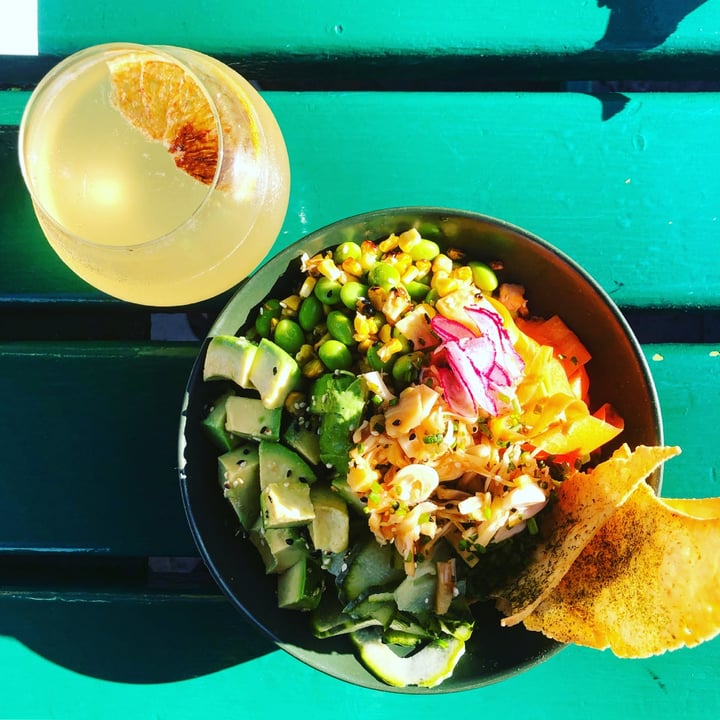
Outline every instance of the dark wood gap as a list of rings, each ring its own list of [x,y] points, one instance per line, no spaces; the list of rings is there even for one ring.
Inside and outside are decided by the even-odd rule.
[[[381,55],[306,55],[257,53],[240,58],[236,55],[217,53],[213,54],[263,89],[296,91],[321,90],[484,91],[501,90],[556,91],[565,89],[566,81],[588,81],[633,87],[633,91],[652,91],[672,85],[673,89],[718,89],[718,80],[707,61],[707,54],[701,50],[666,56],[643,52],[640,48],[593,48],[583,53],[528,53],[505,57],[480,53],[436,55],[420,54],[412,56],[389,53]],[[36,57],[0,56],[0,90],[31,90],[47,72],[64,58],[56,55],[41,55]]]
[[[31,553],[15,553],[0,555],[0,585],[5,592],[19,591],[27,589],[90,592],[139,592],[152,591],[220,593],[200,557],[110,557],[99,554],[68,552],[47,552],[39,551]]]

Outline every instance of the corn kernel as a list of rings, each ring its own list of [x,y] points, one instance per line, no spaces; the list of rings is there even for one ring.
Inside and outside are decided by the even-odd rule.
[[[316,357],[312,345],[306,343],[301,346],[300,350],[296,353],[295,358],[299,365],[303,365],[308,362],[312,359]]]
[[[376,243],[370,240],[364,240],[361,244],[361,253],[368,253],[373,254],[376,258],[379,253],[378,247]]]
[[[382,310],[383,305],[387,297],[387,291],[379,286],[371,286],[368,291],[368,298],[376,310]]]
[[[303,366],[301,371],[303,376],[311,379],[316,378],[323,374],[325,371],[325,367],[319,358],[314,358]]]
[[[437,284],[440,280],[444,280],[449,279],[450,276],[448,272],[441,270],[434,273],[431,279],[431,288],[435,288]]]
[[[346,258],[343,262],[341,266],[342,271],[348,274],[356,277],[360,277],[365,272],[362,265],[360,261],[354,258]]]
[[[468,266],[461,266],[454,269],[451,275],[464,283],[468,283],[472,282],[473,278],[472,268]]]
[[[453,262],[447,255],[443,254],[439,254],[432,262],[432,268],[433,272],[444,271],[448,273],[452,272],[453,268]]]
[[[389,324],[384,324],[379,330],[377,334],[379,340],[383,343],[389,342],[392,338],[392,326]]]
[[[412,257],[407,253],[402,252],[394,255],[391,262],[401,275],[402,276],[412,265]]]
[[[405,252],[410,252],[415,245],[422,239],[419,232],[416,228],[412,228],[399,235],[398,240],[399,247]]]
[[[378,349],[378,357],[383,362],[389,361],[392,356],[402,350],[402,344],[400,340],[396,338],[392,338]]]
[[[462,288],[462,282],[456,278],[445,276],[443,277],[439,277],[434,280],[433,287],[437,290],[438,294],[442,297]]]
[[[305,298],[311,295],[317,282],[315,278],[307,275],[298,293],[301,298]]]
[[[301,300],[300,296],[296,294],[288,297],[281,301],[281,305],[283,309],[283,314],[287,316],[296,314],[299,308]]]
[[[357,312],[353,322],[355,333],[353,337],[358,342],[368,338],[370,336],[371,332],[370,324],[368,318]]]
[[[386,253],[398,247],[398,237],[393,233],[387,238],[379,243],[378,248],[381,253]]]
[[[407,285],[412,282],[418,277],[420,276],[420,270],[414,265],[409,266],[401,276],[402,282]]]
[[[432,268],[432,262],[427,260],[419,260],[415,262],[415,266],[418,270],[420,277],[428,274]]]
[[[342,272],[331,258],[323,258],[318,265],[318,270],[322,275],[331,280],[336,281],[340,279],[342,275]]]

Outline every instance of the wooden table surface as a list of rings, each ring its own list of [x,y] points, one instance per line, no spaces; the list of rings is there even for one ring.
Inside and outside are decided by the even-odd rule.
[[[182,392],[200,340],[230,294],[187,308],[146,308],[115,301],[78,280],[48,248],[33,214],[17,163],[17,128],[31,89],[60,58],[91,44],[120,40],[188,46],[222,58],[257,84],[283,129],[291,160],[292,186],[289,210],[274,251],[339,218],[369,210],[400,205],[443,205],[499,216],[546,239],[582,264],[615,299],[640,339],[659,393],[667,443],[682,445],[683,454],[666,466],[663,493],[669,496],[720,496],[720,173],[720,0],[569,2],[489,0],[326,2],[188,2],[38,0],[39,56],[0,56],[0,698],[0,718],[105,718],[286,717],[315,719],[520,713],[530,718],[715,717],[720,710],[720,640],[646,660],[618,660],[612,654],[572,647],[513,679],[478,690],[448,695],[413,697],[360,689],[314,671],[275,647],[224,599],[200,564],[182,509],[176,471],[177,439]]]

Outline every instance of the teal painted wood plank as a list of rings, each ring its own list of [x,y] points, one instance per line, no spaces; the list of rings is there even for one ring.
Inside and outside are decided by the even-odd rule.
[[[0,428],[0,454],[3,471],[0,486],[0,553],[59,551],[117,556],[196,555],[196,550],[187,527],[176,474],[178,425],[182,395],[196,349],[192,344],[125,345],[117,343],[68,344],[60,343],[18,343],[0,345]],[[657,385],[664,416],[666,442],[682,446],[683,454],[666,465],[663,492],[666,496],[687,497],[720,496],[720,451],[715,442],[715,430],[720,424],[720,349],[707,345],[649,345],[644,348]]]
[[[1,716],[16,719],[90,720],[134,717],[143,720],[198,718],[258,718],[291,717],[300,720],[364,720],[377,717],[438,717],[473,717],[481,710],[483,715],[504,717],[513,706],[539,720],[605,720],[609,717],[667,718],[681,710],[685,720],[702,720],[715,715],[720,706],[720,691],[715,680],[720,670],[720,639],[698,647],[644,660],[620,660],[607,653],[569,647],[542,664],[510,680],[478,690],[439,696],[412,697],[358,688],[316,672],[285,653],[271,648],[257,632],[226,613],[215,601],[198,607],[160,602],[150,612],[141,604],[107,603],[101,594],[96,605],[70,597],[0,600],[3,621],[0,648],[4,686]],[[165,665],[166,677],[135,675],[121,682],[114,671],[132,661],[132,655],[146,655]],[[141,638],[131,622],[133,611],[140,620],[153,617],[160,626]],[[189,678],[187,670],[198,669],[198,657],[209,661],[204,672]],[[230,664],[223,670],[211,664],[225,651]],[[48,649],[64,641],[69,646],[60,656]],[[34,633],[27,624],[33,618],[40,624]],[[95,645],[85,644],[88,635],[94,634]],[[220,628],[225,628],[225,637],[218,638]]]
[[[22,115],[24,109],[30,94],[29,92],[16,90],[7,90],[0,93],[0,126],[5,125],[19,125]]]
[[[107,555],[187,555],[196,552],[182,509],[177,476],[177,438],[184,388],[197,349],[191,344],[166,345],[105,343],[12,343],[0,346],[0,372],[2,481],[0,485],[0,552],[40,552],[48,550]]]
[[[672,345],[645,345],[644,352],[656,384],[665,427],[665,442],[670,445],[679,445],[683,450],[682,454],[667,463],[664,475],[662,494],[668,497],[720,497],[720,447],[717,442],[717,429],[720,425],[720,345]]]
[[[509,93],[463,94],[280,94],[268,96],[287,138],[293,173],[292,204],[279,246],[312,229],[347,215],[379,207],[430,204],[464,208],[503,218],[542,236],[582,264],[620,304],[630,306],[718,306],[720,287],[720,209],[716,168],[720,163],[720,103],[714,94],[654,94],[600,99],[582,94]]]
[[[271,3],[214,1],[202,3],[179,0],[169,9],[165,4],[128,0],[119,14],[112,2],[85,0],[39,0],[40,51],[46,54],[65,54],[86,45],[115,39],[182,44],[218,53],[306,54],[327,57],[338,55],[446,55],[471,53],[480,56],[547,55],[571,56],[599,48],[609,52],[614,49],[648,53],[681,53],[689,49],[710,53],[720,48],[720,18],[715,0],[641,5],[636,3],[536,2],[530,6],[522,0],[450,0],[440,13],[432,0],[403,0],[389,4],[379,0],[362,3],[320,1],[298,3],[290,1]]]
[[[289,211],[275,250],[328,223],[354,213],[397,205],[432,204],[478,211],[506,219],[540,235],[581,263],[621,305],[632,307],[717,307],[720,303],[720,182],[716,171],[720,163],[720,97],[714,93],[662,93],[598,98],[578,93],[271,93],[265,94],[285,133],[293,177]],[[50,252],[37,226],[18,171],[13,128],[0,132],[0,258],[0,300],[102,297],[73,276]],[[14,95],[8,113],[18,113]]]

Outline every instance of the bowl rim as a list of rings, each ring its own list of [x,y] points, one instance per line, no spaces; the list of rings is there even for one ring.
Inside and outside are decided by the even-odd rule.
[[[662,416],[658,395],[649,364],[629,323],[615,302],[594,277],[569,255],[541,237],[514,223],[481,212],[438,206],[405,205],[385,208],[358,213],[326,224],[297,239],[273,255],[238,285],[216,318],[203,341],[186,385],[180,418],[178,445],[178,469],[183,506],[195,543],[208,570],[220,589],[236,608],[278,647],[310,667],[338,680],[369,689],[402,694],[442,694],[460,692],[491,685],[526,671],[550,658],[568,646],[551,640],[546,648],[537,655],[508,669],[489,674],[477,680],[447,684],[443,683],[432,688],[408,687],[392,687],[369,677],[366,682],[334,672],[329,664],[318,662],[316,654],[285,641],[250,612],[236,596],[216,566],[193,516],[190,506],[185,456],[187,412],[192,382],[199,361],[210,338],[228,331],[222,322],[241,301],[242,292],[259,272],[286,271],[289,263],[301,256],[303,243],[342,227],[358,225],[379,217],[435,216],[445,219],[456,217],[484,223],[489,226],[520,235],[553,255],[581,278],[605,305],[630,345],[638,367],[652,412],[657,445],[664,443]],[[659,495],[661,489],[663,467],[655,472],[653,483]]]

